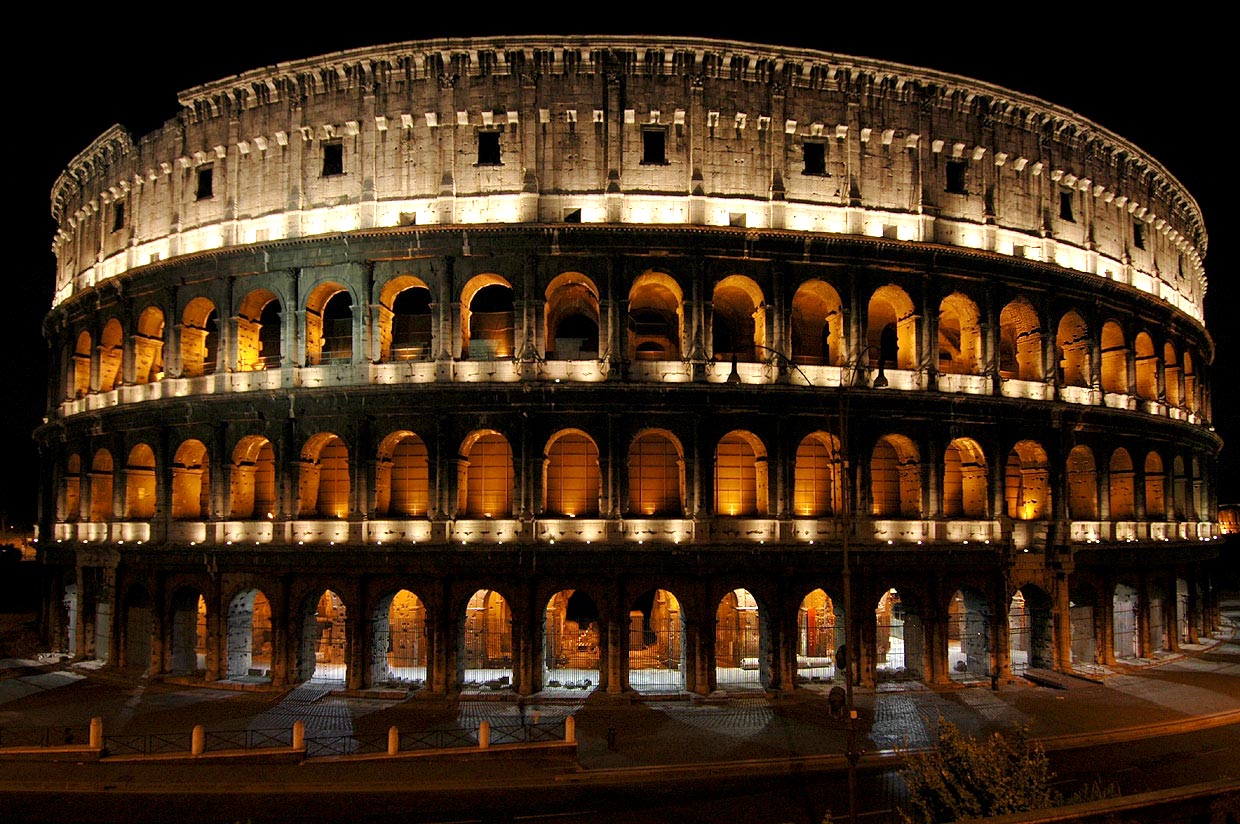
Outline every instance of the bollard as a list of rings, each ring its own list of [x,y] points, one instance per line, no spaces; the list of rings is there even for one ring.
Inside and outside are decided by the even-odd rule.
[[[294,723],[292,733],[292,748],[294,751],[305,750],[305,726],[304,721],[299,720]]]
[[[478,730],[478,741],[480,750],[489,748],[490,742],[490,723],[486,720],[482,720]]]
[[[400,735],[397,727],[394,725],[389,728],[388,735],[387,751],[388,755],[395,755],[399,753],[400,749]]]
[[[205,728],[200,724],[193,727],[191,738],[191,755],[202,755],[205,751]]]
[[[101,717],[95,717],[91,719],[89,735],[89,746],[93,749],[103,749],[103,722]]]
[[[565,718],[565,743],[576,743],[575,726],[575,718],[572,714]]]
[[[533,714],[533,724],[536,725],[540,723],[540,711],[535,710]]]

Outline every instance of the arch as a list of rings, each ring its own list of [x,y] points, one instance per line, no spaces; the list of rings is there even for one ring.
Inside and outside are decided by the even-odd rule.
[[[139,316],[136,334],[134,338],[134,384],[144,384],[161,380],[164,374],[163,361],[163,338],[165,323],[163,312],[157,307],[148,305]]]
[[[95,452],[92,461],[90,475],[90,520],[98,522],[111,520],[113,516],[113,472],[114,468],[112,456],[107,449],[100,449]]]
[[[680,358],[684,319],[682,290],[675,280],[663,273],[648,271],[635,279],[628,296],[628,356],[630,360],[671,360]]]
[[[105,325],[100,336],[99,377],[99,392],[107,392],[113,390],[122,382],[123,331],[120,322],[115,318],[110,318]]]
[[[186,306],[183,313],[180,334],[181,373],[183,377],[196,377],[215,373],[216,368],[218,341],[218,317],[214,303],[206,297],[195,297]]]
[[[512,613],[506,599],[497,591],[479,589],[471,596],[464,611],[462,631],[459,636],[461,645],[458,679],[464,688],[511,689],[513,672]]]
[[[423,601],[406,588],[383,597],[376,606],[372,617],[371,670],[371,682],[376,685],[382,684],[415,688],[424,686],[428,678],[429,643],[427,632],[427,613]]]
[[[685,619],[679,601],[672,592],[661,589],[651,589],[637,597],[630,607],[628,638],[628,667],[629,685],[638,692],[679,692],[685,688]]]
[[[899,591],[892,587],[881,595],[875,610],[876,637],[875,658],[875,680],[919,680],[923,677],[924,637],[921,619],[901,598]]]
[[[323,432],[310,437],[302,448],[299,461],[297,517],[347,518],[350,508],[350,483],[348,450],[342,439],[333,433]]]
[[[1181,383],[1181,372],[1177,358],[1176,350],[1173,344],[1169,341],[1164,344],[1163,352],[1164,370],[1164,380],[1167,403],[1174,407],[1182,406]]]
[[[172,470],[171,514],[174,519],[194,520],[206,517],[210,511],[210,467],[206,447],[202,442],[194,439],[187,439],[181,443],[174,456]]]
[[[717,605],[715,620],[715,652],[716,682],[719,687],[735,688],[739,687],[760,688],[771,681],[765,666],[766,655],[765,618],[752,594],[746,589],[740,588],[727,592]]]
[[[1129,391],[1128,380],[1128,352],[1123,331],[1116,321],[1108,321],[1103,324],[1101,335],[1101,379],[1104,392],[1125,394]]]
[[[943,373],[956,374],[980,374],[984,363],[983,342],[980,325],[980,315],[976,303],[962,293],[954,292],[942,300],[939,310],[938,335],[938,370]]]
[[[1014,593],[1008,607],[1009,659],[1011,672],[1015,674],[1023,673],[1030,668],[1054,669],[1053,603],[1048,593],[1034,585],[1026,584]]]
[[[982,448],[975,440],[968,438],[955,438],[946,448],[944,458],[942,502],[943,513],[945,517],[987,518],[989,510],[989,489],[987,464]]]
[[[495,430],[480,430],[470,434],[462,444],[458,462],[458,476],[459,510],[464,517],[503,518],[511,514],[514,477],[512,453],[508,440]]]
[[[306,364],[312,366],[335,362],[348,362],[352,359],[353,347],[353,298],[346,286],[335,282],[324,282],[315,287],[307,297],[305,315],[305,332]]]
[[[716,449],[714,479],[715,500],[714,510],[716,515],[743,516],[766,514],[767,508],[767,453],[761,440],[751,432],[736,430],[727,434],[719,441]]]
[[[1096,624],[1096,611],[1097,595],[1090,589],[1072,589],[1069,595],[1069,610],[1070,662],[1074,666],[1095,664],[1098,660],[1097,647],[1098,634]]]
[[[830,284],[817,278],[803,282],[794,295],[792,305],[791,330],[791,349],[793,362],[798,364],[842,366],[846,360],[843,307],[839,294]]]
[[[1143,469],[1145,496],[1146,520],[1157,521],[1166,520],[1166,500],[1165,489],[1166,481],[1163,463],[1160,455],[1155,451],[1150,451],[1146,456]]]
[[[1196,412],[1198,407],[1197,388],[1197,380],[1192,353],[1186,350],[1183,354],[1183,370],[1184,390],[1183,395],[1184,405],[1192,412]]]
[[[685,464],[682,445],[676,437],[666,430],[651,429],[640,431],[629,446],[627,473],[629,489],[629,509],[632,514],[679,517],[684,513]]]
[[[1173,513],[1175,521],[1184,521],[1189,520],[1188,513],[1188,482],[1185,464],[1182,456],[1177,455],[1173,461],[1172,481]]]
[[[1113,652],[1116,659],[1135,659],[1141,657],[1141,643],[1138,628],[1137,593],[1135,589],[1122,583],[1117,583],[1113,592],[1112,603]]]
[[[79,613],[78,587],[76,583],[67,583],[63,589],[63,595],[59,604],[63,630],[61,637],[64,642],[63,650],[73,657],[78,654],[78,634],[77,621]],[[55,648],[61,649],[58,643]]]
[[[256,371],[279,367],[282,361],[281,305],[276,293],[261,287],[250,292],[242,299],[237,315],[237,371]]]
[[[182,587],[172,594],[170,617],[170,647],[169,672],[176,674],[192,674],[206,669],[207,634],[207,604],[200,591],[192,587]]]
[[[66,521],[77,521],[81,516],[81,458],[79,454],[73,452],[66,461],[64,480],[64,499],[63,516]]]
[[[225,651],[225,670],[228,680],[256,683],[270,682],[272,661],[272,612],[269,600],[260,589],[246,589],[235,594],[230,600],[227,615],[227,631]]]
[[[1136,390],[1139,397],[1147,401],[1155,401],[1159,398],[1158,385],[1158,361],[1152,338],[1148,333],[1142,331],[1137,336],[1134,343],[1136,362]]]
[[[1078,445],[1069,452],[1066,464],[1067,473],[1069,518],[1073,520],[1098,520],[1098,488],[1096,467],[1092,451],[1086,446]]]
[[[297,676],[299,680],[308,680],[318,683],[345,683],[348,679],[350,644],[348,625],[348,611],[344,601],[330,588],[308,600],[302,616],[300,653]]]
[[[379,357],[382,362],[388,362],[426,359],[433,355],[433,314],[434,298],[427,284],[421,279],[411,275],[401,275],[387,281],[380,293],[377,315],[378,321]]]
[[[601,484],[598,450],[594,440],[579,429],[566,429],[554,434],[546,445],[543,468],[544,513],[554,516],[596,516],[599,512],[599,500]]]
[[[237,519],[262,518],[273,518],[277,507],[274,448],[266,438],[257,435],[243,437],[234,448],[230,470],[230,517]]]
[[[461,317],[462,357],[478,360],[489,360],[512,357],[514,352],[515,306],[515,293],[511,284],[501,276],[493,274],[480,274],[470,279],[463,288],[461,294]]]
[[[919,360],[917,341],[917,319],[913,302],[905,290],[893,284],[887,284],[875,290],[868,303],[866,340],[870,366],[911,370],[918,368]]]
[[[716,284],[712,294],[712,351],[714,359],[725,361],[733,359],[743,362],[754,362],[760,359],[759,354],[765,345],[765,301],[761,288],[751,279],[741,275],[732,275],[722,279]]]
[[[154,613],[151,598],[145,587],[140,584],[135,584],[129,589],[124,600],[124,667],[146,674],[151,667],[153,645],[152,640]]]
[[[72,359],[72,368],[69,378],[68,396],[72,398],[81,398],[90,392],[91,385],[92,338],[88,331],[81,331],[77,338]]]
[[[1090,348],[1089,331],[1082,317],[1076,311],[1069,311],[1063,315],[1059,322],[1055,344],[1061,385],[1085,387],[1090,386]]]
[[[991,611],[989,602],[984,594],[967,587],[955,590],[948,606],[948,621],[947,632],[949,677],[954,680],[974,681],[989,678],[992,670],[990,621]]]
[[[1041,520],[1049,517],[1051,512],[1051,491],[1049,483],[1049,464],[1046,452],[1039,442],[1024,440],[1015,444],[1008,457],[1005,469],[1005,499],[1008,517],[1017,520]]]
[[[833,601],[823,589],[819,588],[807,594],[800,603],[797,621],[797,681],[817,683],[834,680],[837,667],[837,650],[845,646],[845,615],[836,613]]]
[[[796,451],[794,473],[793,513],[800,517],[820,517],[829,516],[841,510],[842,498],[840,479],[843,458],[839,439],[831,434],[819,431],[811,433],[802,439]]]
[[[579,590],[565,589],[552,595],[545,606],[543,644],[543,688],[592,690],[600,683],[600,614],[597,606],[587,594]]]
[[[390,433],[379,446],[375,483],[375,510],[378,515],[413,517],[426,516],[429,506],[429,457],[426,445],[418,435],[406,430]]]
[[[545,291],[546,303],[545,311],[546,355],[549,359],[566,359],[597,358],[599,351],[599,325],[600,317],[598,289],[591,279],[577,272],[566,272],[553,279]]]
[[[1206,481],[1201,469],[1201,463],[1197,455],[1193,455],[1190,460],[1191,481],[1189,513],[1193,520],[1200,521],[1208,520],[1208,498],[1206,494]]]
[[[870,463],[872,514],[877,517],[894,517],[915,518],[921,516],[921,468],[917,448],[908,437],[896,434],[881,437],[873,449]]]
[[[1036,310],[1026,299],[1018,297],[1006,305],[1000,313],[999,366],[1001,378],[1030,381],[1042,381],[1045,377],[1043,362],[1043,336],[1040,319]]]
[[[156,495],[156,483],[155,456],[150,446],[144,443],[139,443],[132,448],[127,459],[125,471],[125,518],[132,520],[150,519],[155,515]]]
[[[1110,458],[1108,489],[1110,520],[1130,520],[1135,518],[1135,481],[1133,463],[1127,450],[1121,447],[1114,450]]]

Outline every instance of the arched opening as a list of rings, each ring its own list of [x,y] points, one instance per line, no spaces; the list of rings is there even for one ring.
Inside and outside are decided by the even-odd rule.
[[[583,359],[597,359],[599,351],[599,293],[594,283],[585,275],[570,272],[562,274],[551,281],[546,290],[545,326],[546,332],[546,355],[548,359],[566,360]]]
[[[1180,644],[1188,644],[1193,640],[1190,633],[1189,610],[1189,586],[1187,580],[1183,578],[1177,578],[1175,583],[1176,589],[1175,597],[1176,601],[1176,631]]]
[[[1148,333],[1140,332],[1135,339],[1136,371],[1136,387],[1138,396],[1142,399],[1148,401],[1156,401],[1158,397],[1158,382],[1157,378],[1158,364],[1157,357],[1152,339]]]
[[[1102,326],[1101,343],[1102,353],[1101,376],[1103,392],[1127,394],[1128,390],[1128,354],[1124,334],[1119,324],[1113,321],[1108,321]]]
[[[174,593],[171,604],[170,627],[170,654],[169,673],[183,675],[203,672],[206,668],[207,634],[207,609],[205,600],[198,590],[187,587],[178,590]]]
[[[875,672],[877,680],[919,680],[923,678],[924,638],[921,618],[906,607],[897,590],[893,588],[885,592],[881,597],[875,610],[876,630]]]
[[[921,516],[921,470],[917,448],[907,436],[893,434],[882,437],[874,447],[870,463],[872,513],[875,517],[894,518],[916,518]]]
[[[629,293],[628,306],[628,356],[630,360],[671,360],[681,358],[680,345],[683,332],[683,294],[679,285],[668,275],[655,272],[646,272],[635,280]]]
[[[417,435],[405,429],[388,435],[380,445],[376,467],[375,490],[375,510],[377,515],[404,517],[421,517],[427,515],[429,503],[429,457],[426,445]]]
[[[600,619],[598,608],[589,596],[578,590],[567,589],[554,594],[547,603],[545,611],[545,630],[543,640],[543,683],[545,688],[590,691],[599,685],[600,649],[599,645]]]
[[[1109,507],[1111,520],[1132,520],[1135,516],[1135,480],[1132,460],[1128,452],[1122,448],[1117,448],[1112,454],[1109,463]]]
[[[423,602],[409,590],[402,589],[379,601],[372,616],[371,677],[373,684],[412,688],[420,688],[426,684],[428,655],[427,616]]]
[[[1180,368],[1178,364],[1176,350],[1172,343],[1168,342],[1164,344],[1163,356],[1164,364],[1164,380],[1167,403],[1174,408],[1182,405]]]
[[[485,274],[476,276],[467,283],[462,291],[461,304],[462,355],[472,360],[491,360],[512,357],[514,353],[515,305],[515,295],[512,286],[503,278],[496,275]]]
[[[429,359],[433,353],[433,296],[426,284],[418,278],[406,275],[394,278],[385,285],[381,293],[378,316],[380,352],[380,360],[385,362]]]
[[[1017,443],[1009,454],[1005,468],[1005,498],[1008,517],[1014,520],[1041,520],[1049,517],[1051,510],[1051,492],[1049,484],[1049,468],[1047,454],[1039,442],[1026,440]]]
[[[1191,478],[1191,493],[1189,514],[1193,520],[1198,521],[1208,520],[1208,509],[1205,482],[1198,457],[1194,455],[1190,460]]]
[[[948,666],[951,680],[974,681],[989,679],[992,671],[990,622],[991,616],[990,605],[986,596],[968,587],[954,592],[948,607]]]
[[[629,654],[628,658],[629,684],[637,692],[680,692],[685,686],[684,618],[677,598],[670,591],[656,589],[645,592],[634,601],[629,614]]]
[[[477,590],[469,600],[464,613],[463,631],[461,635],[460,678],[462,686],[467,689],[511,689],[513,672],[512,617],[508,603],[499,593],[492,590]]]
[[[1087,326],[1081,316],[1074,311],[1070,311],[1061,318],[1056,337],[1056,354],[1059,366],[1059,376],[1060,384],[1066,386],[1088,387],[1090,383],[1090,344]]]
[[[66,469],[64,479],[64,503],[62,516],[65,521],[77,521],[81,516],[81,456],[75,453],[70,455],[66,463]]]
[[[1190,352],[1185,351],[1183,357],[1184,400],[1184,404],[1191,412],[1196,412],[1198,407],[1197,388],[1197,380],[1194,365],[1194,360]]]
[[[845,646],[846,640],[844,615],[836,615],[833,601],[824,590],[818,588],[806,595],[799,606],[797,624],[797,682],[822,683],[834,680],[837,667],[837,651]]]
[[[1164,651],[1168,648],[1168,630],[1175,631],[1165,626],[1164,615],[1164,588],[1160,581],[1156,579],[1149,582],[1148,593],[1149,650],[1145,653],[1147,657],[1153,657],[1157,652]],[[1175,597],[1173,592],[1170,597]]]
[[[1184,459],[1180,456],[1176,456],[1173,461],[1172,485],[1173,489],[1173,512],[1175,521],[1188,521],[1188,484]]]
[[[987,467],[985,457],[979,444],[970,438],[956,438],[945,449],[943,476],[943,513],[945,517],[982,519],[988,517],[989,507],[989,491]]]
[[[1032,585],[1025,585],[1013,595],[1009,606],[1008,615],[1010,654],[1010,668],[1013,674],[1020,674],[1031,668],[1054,669],[1053,611],[1051,598],[1044,590]]]
[[[1150,451],[1145,460],[1143,473],[1144,477],[1146,519],[1152,521],[1162,521],[1166,520],[1165,474],[1162,460],[1158,452]]]
[[[137,331],[134,337],[134,384],[145,384],[161,380],[164,374],[163,363],[163,337],[165,324],[163,312],[155,306],[149,306],[138,316]]]
[[[237,325],[237,371],[255,371],[280,367],[282,358],[281,321],[280,303],[275,294],[268,289],[258,289],[249,293],[243,300],[238,310]]]
[[[108,450],[100,449],[93,456],[90,475],[90,520],[96,522],[108,521],[112,519],[114,510],[113,505],[113,473],[114,469],[112,456]]]
[[[152,657],[152,645],[153,611],[151,599],[146,589],[140,585],[134,585],[129,591],[125,600],[124,624],[125,628],[124,664],[126,668],[145,674],[149,671]]]
[[[1034,307],[1021,297],[1004,307],[1000,314],[999,365],[1001,378],[1029,381],[1044,381],[1042,332],[1040,320]]]
[[[230,602],[227,618],[226,661],[227,679],[255,683],[265,683],[271,680],[272,646],[271,604],[263,592],[255,588],[236,593]]]
[[[767,509],[767,454],[761,440],[751,433],[739,430],[726,434],[717,444],[714,476],[715,504],[714,510],[716,515],[745,516],[764,514]]]
[[[1097,662],[1097,638],[1095,622],[1095,599],[1092,592],[1072,590],[1070,594],[1069,610],[1070,624],[1070,653],[1073,666],[1087,667]]]
[[[546,448],[543,467],[544,512],[549,516],[595,516],[599,513],[600,473],[598,450],[593,440],[583,432],[574,429],[561,431],[553,435]]]
[[[343,602],[333,590],[326,590],[319,595],[310,599],[303,613],[301,646],[298,667],[298,679],[320,683],[344,683],[347,678],[349,645],[347,608]]]
[[[156,482],[155,459],[152,449],[146,444],[138,444],[129,452],[125,472],[125,518],[131,520],[143,520],[152,518],[155,514],[156,492]]]
[[[763,293],[756,283],[744,276],[733,275],[720,280],[714,288],[712,299],[712,352],[715,360],[726,361],[754,362],[760,359],[759,354],[765,341],[765,305]]]
[[[469,435],[462,444],[458,462],[459,510],[464,517],[477,518],[505,518],[511,514],[514,474],[511,448],[506,438],[494,430],[480,430]]]
[[[76,583],[65,584],[61,604],[61,615],[63,623],[63,630],[60,637],[64,640],[63,651],[72,656],[77,656],[78,652],[77,641],[77,624],[79,609],[78,588]]]
[[[804,282],[795,293],[792,304],[791,343],[792,359],[795,364],[843,366],[846,356],[842,302],[836,290],[826,282],[817,279]]]
[[[235,519],[274,518],[276,507],[276,492],[274,451],[270,442],[264,437],[253,435],[242,439],[234,449],[230,474],[230,517]]]
[[[984,360],[983,345],[978,308],[971,299],[958,292],[948,296],[941,302],[938,326],[938,371],[949,374],[980,374]]]
[[[123,381],[121,371],[123,352],[123,332],[120,322],[115,318],[110,318],[101,332],[99,363],[99,391],[106,392],[113,390]]]
[[[917,343],[917,319],[913,302],[903,289],[890,283],[877,289],[868,302],[866,341],[870,367],[877,368],[911,370],[918,368],[919,359]]]
[[[298,518],[347,518],[349,511],[350,485],[348,452],[343,440],[331,433],[318,433],[308,440],[300,455],[298,479]]]
[[[344,286],[336,283],[324,283],[316,287],[308,296],[306,308],[306,364],[311,366],[333,363],[347,363],[352,360],[353,348],[353,298]]]
[[[762,616],[756,601],[747,589],[737,589],[725,594],[717,606],[715,628],[716,681],[719,688],[760,688],[769,681],[769,673],[764,671],[765,653],[762,635]]]
[[[1135,659],[1140,657],[1140,642],[1137,621],[1137,592],[1131,587],[1121,583],[1116,585],[1112,601],[1113,645],[1115,659]]]
[[[209,462],[205,445],[194,439],[188,439],[179,446],[173,460],[172,476],[171,514],[174,519],[185,520],[196,520],[206,517],[210,511]]]
[[[1080,444],[1070,451],[1067,459],[1068,505],[1070,520],[1098,520],[1098,489],[1097,474],[1093,455],[1090,449]]]
[[[196,297],[188,303],[183,313],[180,334],[181,360],[181,377],[196,377],[214,373],[216,368],[218,341],[218,320],[215,306],[208,298]]]
[[[684,485],[684,463],[682,445],[672,434],[663,430],[648,430],[639,434],[630,445],[628,461],[629,507],[631,513],[652,516],[680,517],[683,513]]]
[[[68,397],[73,398],[81,398],[90,392],[91,374],[92,339],[88,332],[82,330],[77,338],[72,359],[72,367],[69,377]]]
[[[800,517],[825,517],[840,511],[842,503],[840,482],[842,457],[839,439],[827,432],[814,432],[804,437],[798,446],[795,458],[793,508],[794,514]]]

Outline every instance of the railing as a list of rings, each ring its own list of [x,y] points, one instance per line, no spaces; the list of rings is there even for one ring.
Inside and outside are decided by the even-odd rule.
[[[192,734],[188,733],[163,733],[120,735],[107,735],[104,740],[104,748],[109,755],[150,755],[188,752],[191,748]]]
[[[85,746],[89,741],[89,726],[45,727],[0,727],[0,748],[42,748],[62,746]]]

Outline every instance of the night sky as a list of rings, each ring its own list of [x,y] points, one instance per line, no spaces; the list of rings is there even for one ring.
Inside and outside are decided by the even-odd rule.
[[[1209,231],[1207,325],[1218,347],[1213,368],[1214,424],[1226,441],[1240,440],[1240,396],[1229,369],[1240,353],[1240,323],[1228,316],[1239,292],[1234,272],[1238,256],[1230,226],[1236,210],[1223,192],[1236,184],[1234,133],[1227,111],[1232,99],[1216,34],[1230,28],[1218,16],[1190,15],[1191,3],[1146,14],[1129,4],[1098,12],[1036,4],[1020,15],[971,4],[918,4],[914,13],[890,3],[868,5],[869,11],[838,12],[829,4],[778,4],[779,20],[704,19],[701,10],[683,22],[653,4],[606,5],[607,23],[581,14],[584,7],[532,3],[524,19],[483,11],[487,3],[462,6],[466,22],[451,25],[421,16],[398,19],[395,5],[355,9],[386,23],[352,24],[349,4],[331,8],[283,7],[279,18],[265,20],[250,6],[206,6],[194,19],[147,15],[130,23],[86,21],[65,32],[69,12],[12,34],[9,48],[26,47],[40,58],[10,57],[7,67],[10,108],[6,136],[10,220],[16,219],[8,292],[0,303],[0,327],[9,374],[8,407],[0,415],[0,446],[5,464],[0,485],[0,513],[11,527],[33,523],[36,504],[36,454],[30,435],[46,410],[46,345],[39,330],[50,301],[54,270],[49,193],[54,180],[70,159],[113,123],[125,125],[137,139],[176,115],[180,90],[259,67],[348,48],[415,39],[529,33],[652,33],[725,38],[819,49],[929,67],[991,82],[1068,108],[1132,141],[1168,168],[1199,202]],[[1240,451],[1228,442],[1219,467],[1220,502],[1240,502],[1240,469],[1232,467]],[[300,25],[293,19],[299,8],[316,19]]]

